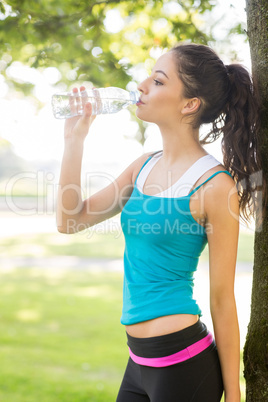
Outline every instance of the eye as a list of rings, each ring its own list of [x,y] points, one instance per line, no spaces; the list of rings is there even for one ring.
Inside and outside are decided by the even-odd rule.
[[[162,85],[164,84],[159,81],[155,79],[154,80],[156,86]]]

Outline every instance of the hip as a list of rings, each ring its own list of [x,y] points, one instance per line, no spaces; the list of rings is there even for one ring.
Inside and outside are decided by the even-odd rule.
[[[165,335],[156,336],[147,338],[137,338],[127,334],[127,342],[131,359],[136,363],[143,366],[160,367],[164,367],[191,360],[206,350],[215,349],[215,342],[212,335],[208,330],[205,324],[199,320],[194,324],[181,330]]]
[[[199,319],[199,315],[185,314],[174,314],[176,315],[171,315],[160,317],[150,320],[131,325],[126,325],[126,330],[127,334],[133,337],[140,338],[144,338],[155,337],[170,334],[175,332],[180,331],[197,323]]]

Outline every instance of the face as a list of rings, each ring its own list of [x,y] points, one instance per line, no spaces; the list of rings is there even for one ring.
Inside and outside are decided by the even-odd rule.
[[[137,105],[136,116],[142,120],[149,122],[153,122],[159,125],[176,124],[182,117],[181,111],[186,100],[183,96],[183,85],[178,76],[176,64],[172,52],[168,52],[160,57],[156,63],[152,71],[152,74],[138,86],[138,90],[141,92],[140,101]]]

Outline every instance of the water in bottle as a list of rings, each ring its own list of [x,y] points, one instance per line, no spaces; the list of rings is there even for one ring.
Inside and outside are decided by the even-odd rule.
[[[120,88],[112,87],[104,88],[86,90],[79,92],[74,92],[58,94],[53,95],[52,100],[52,108],[55,119],[64,119],[83,114],[83,107],[86,102],[90,102],[92,105],[92,115],[115,113],[129,106],[138,102],[140,96],[138,91],[131,91],[129,92]]]

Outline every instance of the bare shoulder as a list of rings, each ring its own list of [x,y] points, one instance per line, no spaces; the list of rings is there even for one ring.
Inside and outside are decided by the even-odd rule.
[[[212,169],[211,170],[209,176],[215,174],[215,176],[211,178],[212,179],[208,181],[208,185],[210,182],[211,186],[211,191],[216,195],[222,195],[227,193],[231,190],[234,190],[237,194],[236,186],[234,181],[232,177],[229,175],[227,170],[221,165],[219,165]]]
[[[224,194],[228,194],[229,191],[233,191],[237,193],[236,187],[235,183],[233,179],[228,173],[224,166],[218,165],[213,168],[208,170],[205,174],[203,174],[195,184],[195,188],[201,185],[200,193],[209,195],[209,197],[220,197],[224,195]]]
[[[233,215],[239,215],[239,207],[238,194],[237,190],[236,185],[232,177],[227,173],[226,169],[222,166],[218,166],[212,170],[214,172],[210,172],[210,176],[215,173],[220,172],[210,179],[205,185],[205,202],[207,214],[211,214],[215,213],[218,217],[221,214],[225,215],[227,213]]]
[[[129,167],[131,169],[132,173],[132,182],[134,185],[136,178],[145,162],[147,161],[149,157],[153,155],[153,153],[151,152],[149,152],[142,155],[133,162]]]

